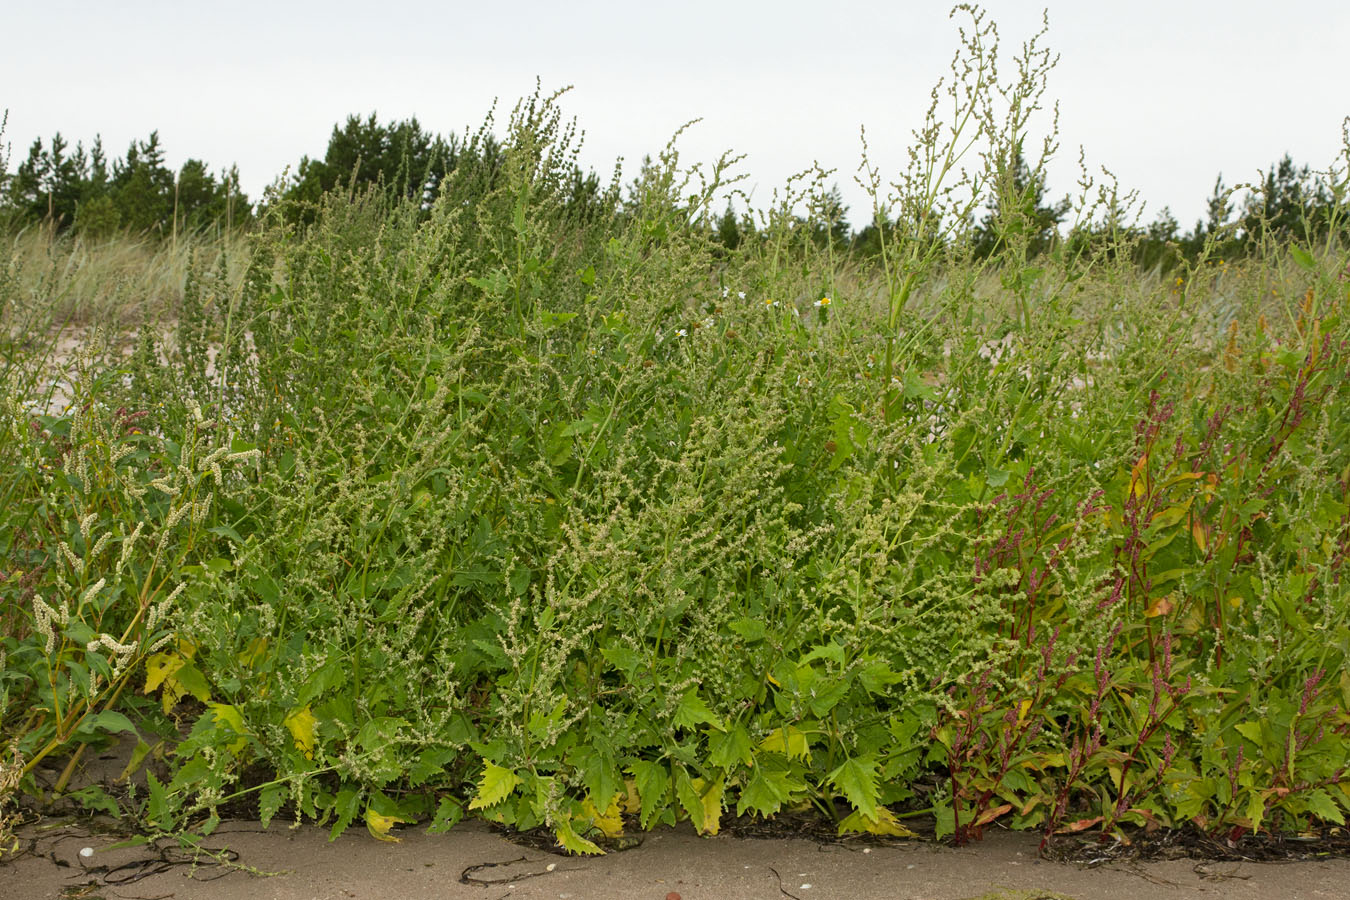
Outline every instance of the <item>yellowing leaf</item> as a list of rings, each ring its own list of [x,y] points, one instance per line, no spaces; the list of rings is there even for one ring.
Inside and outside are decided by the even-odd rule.
[[[623,835],[623,824],[621,816],[620,800],[625,795],[617,793],[603,813],[598,810],[589,797],[582,802],[583,818],[591,826],[595,827],[608,838],[616,838]]]
[[[242,736],[226,747],[233,754],[237,754],[247,745],[246,732],[239,709],[233,705],[220,703],[207,703],[208,707],[217,723],[227,726],[232,731]]]
[[[158,652],[151,655],[145,662],[146,678],[144,693],[149,694],[154,691],[187,662],[184,658],[176,654]]]
[[[1013,808],[1011,803],[1006,803],[996,807],[987,809],[978,816],[973,824],[977,827],[986,825],[1008,812]]]
[[[1033,702],[1031,698],[1026,698],[1019,704],[1017,721],[1019,725],[1023,723],[1027,714],[1031,707]]]
[[[389,842],[397,842],[401,840],[389,833],[393,826],[398,823],[407,823],[408,820],[392,815],[382,815],[376,812],[373,807],[367,806],[365,813],[365,821],[369,833],[378,840]]]
[[[469,809],[477,809],[491,807],[505,799],[522,781],[513,771],[485,761],[483,773],[476,796],[469,802]]]
[[[555,835],[560,846],[572,853],[595,855],[603,855],[604,851],[596,844],[578,835],[567,818],[561,816],[556,820]]]
[[[700,834],[717,834],[718,828],[722,828],[722,795],[726,788],[726,779],[721,779],[711,782],[701,779],[691,779],[687,781],[694,789],[694,794],[697,798],[699,815],[694,824]],[[683,804],[684,795],[679,797]],[[696,818],[691,811],[690,818]],[[679,787],[678,780],[675,788]]]
[[[1203,553],[1207,552],[1209,540],[1209,528],[1199,518],[1193,518],[1191,525],[1191,532],[1194,541],[1199,550]]]
[[[1170,594],[1161,597],[1155,598],[1151,603],[1146,612],[1146,617],[1151,618],[1167,614],[1173,610],[1174,606]]]
[[[629,814],[638,814],[641,810],[641,803],[635,778],[624,778],[625,791],[622,801],[623,812]]]
[[[313,759],[315,743],[315,727],[318,722],[308,705],[290,713],[285,719],[283,723],[292,735],[296,745],[304,754],[307,759]]]
[[[784,725],[771,731],[760,744],[760,748],[767,751],[783,753],[790,758],[809,761],[810,757],[809,746],[804,732],[792,725]]]
[[[885,807],[878,806],[876,819],[865,816],[860,810],[856,810],[840,822],[837,834],[842,835],[848,833],[864,833],[902,837],[917,837],[917,834],[899,822],[893,813]]]
[[[1131,478],[1129,489],[1129,496],[1136,497],[1142,496],[1148,492],[1148,456],[1145,452],[1132,467]]]
[[[247,667],[252,668],[263,655],[267,647],[267,639],[264,637],[255,637],[242,652],[238,654],[237,658],[241,664]]]

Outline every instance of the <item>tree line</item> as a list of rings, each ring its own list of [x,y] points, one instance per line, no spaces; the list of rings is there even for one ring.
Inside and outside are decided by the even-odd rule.
[[[244,195],[236,166],[213,173],[204,161],[191,157],[175,171],[167,166],[158,131],[131,143],[123,156],[110,158],[98,136],[87,149],[78,141],[73,148],[60,133],[33,142],[13,172],[0,144],[0,225],[12,230],[44,222],[58,231],[94,236],[127,233],[152,236],[247,228],[272,204],[293,222],[310,221],[323,197],[337,191],[376,191],[430,208],[446,176],[469,163],[481,176],[483,191],[490,190],[505,154],[499,141],[485,129],[473,135],[439,135],[424,130],[416,118],[381,123],[373,113],[366,117],[350,116],[333,130],[322,158],[303,157],[258,203]],[[1208,242],[1212,254],[1232,259],[1266,238],[1325,238],[1330,231],[1345,233],[1350,214],[1345,187],[1285,155],[1239,203],[1220,175],[1206,204],[1207,216],[1185,231],[1166,206],[1151,223],[1122,222],[1116,209],[1094,223],[1067,223],[1072,206],[1068,197],[1050,202],[1044,172],[1031,168],[1020,155],[1007,166],[1004,180],[980,218],[962,231],[973,256],[986,259],[1014,241],[1031,257],[1057,246],[1078,252],[1099,242],[1128,247],[1140,266],[1165,269],[1196,259]],[[862,257],[878,254],[882,240],[904,231],[903,223],[883,217],[854,230],[837,187],[825,194],[811,214],[796,221],[810,241]],[[564,185],[563,209],[583,218],[625,205],[596,175],[578,171],[570,185]],[[732,250],[753,239],[763,230],[749,211],[736,211],[729,202],[724,213],[709,223],[711,239]]]

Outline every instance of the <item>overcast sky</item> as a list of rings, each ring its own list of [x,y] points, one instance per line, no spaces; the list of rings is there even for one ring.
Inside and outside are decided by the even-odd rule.
[[[433,2],[182,2],[49,2],[9,3],[3,15],[7,36],[0,60],[0,109],[7,109],[11,172],[34,138],[59,131],[72,143],[100,135],[112,156],[157,128],[171,166],[192,155],[217,168],[237,163],[250,198],[304,154],[322,157],[332,126],[354,112],[387,120],[415,115],[426,129],[444,133],[477,126],[497,97],[500,121],[540,77],[546,91],[572,84],[563,106],[587,134],[583,162],[607,176],[620,155],[631,178],[643,153],[655,153],[689,119],[703,117],[680,141],[682,161],[713,160],[725,149],[747,154],[743,167],[756,205],[767,204],[775,187],[814,162],[835,170],[856,227],[868,218],[865,197],[852,181],[860,158],[859,127],[866,125],[874,163],[897,176],[935,80],[945,74],[958,37],[946,3],[697,0],[673,5],[610,0]],[[1229,184],[1250,179],[1288,152],[1299,163],[1325,169],[1342,153],[1342,121],[1350,112],[1350,4],[1328,0],[1198,3],[1181,0],[1080,1],[1051,4],[1048,45],[1062,56],[1050,80],[1049,96],[1060,101],[1061,150],[1051,169],[1051,194],[1073,190],[1081,145],[1093,170],[1104,164],[1148,202],[1147,220],[1166,204],[1188,229],[1200,215],[1219,171]],[[1043,3],[997,0],[984,7],[1000,29],[1006,56],[1039,28]]]

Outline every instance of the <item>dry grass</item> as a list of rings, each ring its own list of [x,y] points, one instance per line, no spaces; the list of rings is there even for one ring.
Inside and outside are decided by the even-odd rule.
[[[190,269],[203,273],[225,272],[231,288],[237,288],[248,263],[248,244],[241,235],[180,235],[175,241],[125,235],[95,240],[56,234],[46,227],[32,227],[13,235],[5,244],[4,291],[0,296],[0,321],[10,333],[31,332],[39,327],[102,326],[114,330],[133,328],[146,318],[157,319],[176,314]]]

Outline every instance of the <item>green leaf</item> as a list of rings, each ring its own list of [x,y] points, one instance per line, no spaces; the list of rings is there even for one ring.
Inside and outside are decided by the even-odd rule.
[[[859,757],[848,759],[828,775],[828,779],[865,818],[875,823],[879,818],[877,803],[878,793],[875,775],[877,765],[874,757],[870,753]]]
[[[764,817],[772,816],[791,798],[794,791],[805,787],[793,781],[789,761],[778,754],[765,753],[757,757],[751,779],[740,792],[737,807],[737,816],[742,815],[748,810],[753,811]]]
[[[1297,245],[1290,245],[1291,254],[1295,262],[1302,268],[1307,271],[1315,271],[1316,267],[1316,262],[1310,253]]]
[[[717,835],[719,828],[725,782],[723,777],[710,783],[701,778],[691,778],[684,766],[676,766],[675,789],[680,802],[698,833],[702,835]]]
[[[485,760],[483,773],[476,796],[469,802],[469,809],[487,808],[496,805],[512,793],[522,780],[513,771]]]
[[[346,830],[355,818],[360,808],[361,792],[355,788],[345,787],[338,792],[332,808],[337,817],[333,827],[330,832],[329,841],[333,841]]]
[[[603,855],[604,851],[597,845],[591,841],[577,835],[570,821],[565,817],[557,817],[555,824],[555,835],[560,846],[570,853],[592,855]]]
[[[1238,732],[1252,742],[1259,746],[1264,746],[1264,739],[1262,723],[1258,721],[1249,721],[1239,722],[1235,727]]]
[[[446,797],[441,799],[432,822],[428,827],[427,832],[433,834],[446,832],[464,817],[464,809],[458,800],[451,797]]]
[[[683,697],[677,709],[674,720],[675,724],[692,730],[698,725],[706,723],[719,730],[725,730],[725,726],[720,720],[709,708],[698,694],[696,689],[691,688]]]
[[[262,827],[266,829],[284,801],[287,792],[285,783],[274,783],[266,786],[261,792],[259,802],[259,817]]]
[[[134,734],[136,733],[134,726],[128,717],[122,713],[112,710],[104,710],[85,719],[77,732],[83,734],[128,732]]]
[[[543,330],[547,331],[559,325],[561,325],[575,318],[578,314],[574,312],[562,313],[541,310],[539,314],[540,322]]]
[[[1345,825],[1345,819],[1342,811],[1334,799],[1323,788],[1313,788],[1306,796],[1306,800],[1309,810],[1324,822],[1333,822],[1338,825]]]
[[[659,813],[664,810],[668,802],[671,786],[670,775],[663,764],[646,760],[636,760],[627,768],[634,778],[641,805],[641,824],[644,829],[649,827]]]
[[[728,627],[748,643],[752,643],[762,640],[766,633],[766,628],[762,620],[746,618],[741,618],[728,623]]]
[[[709,748],[709,758],[713,765],[728,771],[739,764],[753,765],[753,746],[748,733],[742,724],[737,723],[725,732],[712,731],[708,736]]]

